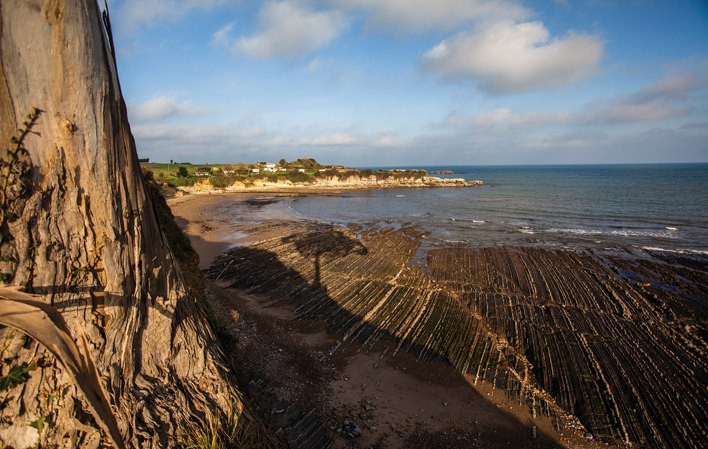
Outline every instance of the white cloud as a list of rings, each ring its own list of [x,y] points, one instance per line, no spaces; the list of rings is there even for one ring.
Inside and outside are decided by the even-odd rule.
[[[580,122],[594,124],[612,124],[628,122],[651,121],[687,115],[693,110],[691,107],[683,106],[677,106],[661,101],[656,101],[634,104],[621,101],[615,101],[604,105],[592,105],[578,117]]]
[[[304,137],[298,141],[300,145],[329,146],[352,145],[358,143],[358,138],[352,134],[339,132],[335,134]]]
[[[224,47],[229,47],[232,43],[232,39],[230,35],[235,26],[235,22],[231,22],[220,29],[212,35],[212,43],[217,46]]]
[[[232,0],[127,0],[119,7],[118,12],[121,18],[128,27],[135,27],[140,25],[151,24],[155,22],[173,21],[183,17],[189,13],[196,10],[209,10],[213,8],[234,1]]]
[[[215,33],[213,37],[213,42],[237,52],[245,54],[256,59],[263,59],[280,57],[289,59],[302,57],[326,45],[338,36],[347,27],[347,19],[340,11],[314,11],[294,1],[267,2],[260,11],[258,29],[253,35],[232,39],[229,35],[233,28],[233,24],[228,25]]]
[[[535,126],[546,126],[560,124],[565,126],[614,125],[633,122],[648,122],[689,115],[695,108],[691,101],[692,97],[703,88],[697,75],[691,75],[669,77],[650,84],[631,94],[605,99],[596,100],[573,112],[518,112],[506,107],[502,107],[480,113],[468,119],[452,113],[445,119],[444,124],[451,127],[467,127],[471,125],[479,127],[503,127],[507,129],[514,127]]]
[[[503,94],[568,84],[595,73],[603,53],[603,42],[595,35],[569,34],[562,38],[551,39],[548,31],[541,22],[515,23],[508,20],[490,25],[481,26],[477,30],[461,32],[450,39],[442,41],[424,55],[423,63],[430,71],[444,78],[470,78],[477,81],[480,88],[490,93]]]
[[[659,100],[672,100],[685,97],[697,88],[701,86],[701,78],[695,74],[680,76],[673,76],[659,81],[651,85],[645,87],[636,93],[627,98],[628,102],[637,103],[642,103]]]
[[[537,112],[520,113],[515,112],[508,108],[498,108],[491,111],[480,114],[471,119],[473,124],[483,126],[509,126],[532,125],[555,123],[565,123],[570,119],[570,114],[562,112],[555,113]]]
[[[694,74],[675,76],[663,79],[644,87],[635,93],[625,96],[616,97],[607,101],[597,101],[590,104],[579,114],[578,121],[586,123],[609,124],[624,122],[649,121],[684,116],[692,112],[694,108],[686,101],[692,94],[705,87],[698,75]]]
[[[178,101],[176,97],[171,95],[159,95],[149,99],[142,104],[130,107],[130,111],[133,119],[141,121],[152,121],[180,115],[196,115],[206,112],[202,109],[197,107],[188,101]]]
[[[435,29],[450,29],[474,21],[495,21],[505,19],[519,20],[527,17],[531,13],[517,1],[509,0],[329,0],[339,6],[363,11],[369,15],[368,20],[376,26],[411,31]]]
[[[401,136],[397,133],[385,133],[374,139],[371,144],[374,147],[401,147],[406,145],[410,142]]]

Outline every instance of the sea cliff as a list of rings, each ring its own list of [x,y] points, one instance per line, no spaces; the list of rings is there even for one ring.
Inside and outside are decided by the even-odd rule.
[[[265,179],[248,182],[236,181],[225,187],[214,187],[207,179],[198,182],[191,186],[178,187],[178,190],[189,193],[232,192],[269,192],[315,190],[348,190],[394,188],[429,188],[452,187],[479,187],[484,185],[482,180],[467,180],[460,178],[441,178],[429,176],[416,177],[412,176],[408,177],[394,176],[384,178],[373,176],[366,177],[360,176],[332,176],[316,178],[309,182],[293,182],[287,179],[281,179],[274,181]]]

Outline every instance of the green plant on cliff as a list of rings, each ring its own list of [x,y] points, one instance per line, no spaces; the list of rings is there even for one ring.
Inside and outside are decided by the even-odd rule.
[[[287,174],[287,179],[294,183],[305,183],[310,182],[312,181],[312,177],[304,173],[300,172],[291,172]]]
[[[224,188],[228,187],[233,184],[234,180],[233,178],[226,176],[216,175],[209,178],[209,182],[212,187],[219,188]]]

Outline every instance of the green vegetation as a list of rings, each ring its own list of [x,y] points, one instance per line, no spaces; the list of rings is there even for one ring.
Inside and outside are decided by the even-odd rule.
[[[291,172],[287,174],[287,179],[294,183],[308,183],[312,181],[313,177],[305,173],[297,172]]]
[[[276,164],[275,171],[270,171],[270,167],[266,166],[267,162],[261,161],[254,164],[208,164],[197,166],[186,163],[154,163],[146,162],[140,164],[144,171],[150,171],[155,181],[161,186],[179,187],[190,186],[201,181],[207,181],[213,188],[226,188],[237,182],[249,185],[256,181],[278,182],[287,180],[299,184],[313,183],[317,178],[344,177],[352,177],[359,176],[363,178],[368,178],[372,176],[379,180],[387,179],[418,178],[428,175],[424,170],[378,170],[366,169],[358,170],[341,166],[323,165],[311,158],[301,158],[296,160],[288,162],[283,158]]]
[[[6,391],[16,386],[28,381],[30,376],[29,373],[39,368],[36,362],[32,361],[31,363],[23,363],[19,365],[16,364],[11,366],[7,375],[0,378],[0,391]]]

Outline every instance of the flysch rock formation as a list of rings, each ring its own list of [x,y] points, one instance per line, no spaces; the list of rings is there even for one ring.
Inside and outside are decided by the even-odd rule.
[[[126,446],[144,448],[173,447],[192,423],[218,415],[240,418],[245,408],[224,364],[202,306],[189,292],[156,221],[153,205],[144,185],[118,80],[108,21],[94,0],[5,0],[0,3],[0,135],[2,139],[2,231],[0,267],[3,283],[19,286],[59,312],[76,342],[85,340]],[[55,447],[92,448],[110,446],[110,441],[99,429],[65,368],[44,347],[15,328],[0,328],[0,357],[4,377],[13,366],[31,368],[24,381],[0,393],[0,447]],[[27,152],[17,150],[20,129],[28,132],[23,142]],[[40,110],[31,122],[23,123],[34,108]]]
[[[289,301],[302,319],[324,321],[329,331],[340,336],[339,345],[356,344],[368,349],[376,342],[388,343],[391,352],[410,351],[421,359],[447,362],[478,382],[486,382],[529,407],[533,415],[550,415],[561,430],[570,429],[584,437],[616,444],[652,448],[707,448],[706,408],[708,404],[705,329],[708,270],[705,259],[662,255],[646,256],[644,260],[616,255],[600,255],[587,250],[572,251],[542,248],[474,248],[458,246],[421,250],[421,233],[414,228],[364,228],[355,224],[348,228],[319,224],[299,224],[299,229],[287,237],[270,239],[234,249],[218,258],[208,272],[211,277],[236,287],[270,295],[273,301]],[[255,227],[252,232],[268,234],[268,230]]]

